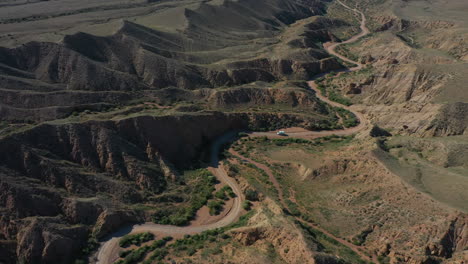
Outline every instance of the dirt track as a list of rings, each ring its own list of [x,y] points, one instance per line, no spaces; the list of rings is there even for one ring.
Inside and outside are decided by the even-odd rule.
[[[348,135],[353,134],[365,128],[367,124],[367,121],[361,113],[355,111],[353,107],[346,106],[330,100],[326,97],[322,95],[321,91],[317,87],[317,85],[314,80],[308,82],[309,87],[316,92],[316,96],[321,100],[335,107],[339,107],[347,110],[353,113],[359,120],[359,125],[349,128],[337,130],[317,131],[311,131],[289,132],[285,128],[286,133],[291,137],[303,137],[307,138],[331,135]],[[366,19],[363,13],[356,9],[351,8],[338,0],[337,1],[346,8],[355,12],[361,16],[361,25],[360,23],[361,32],[347,40],[339,43],[325,43],[324,46],[327,52],[349,63],[357,65],[358,66],[345,70],[346,72],[359,70],[363,68],[363,64],[349,59],[335,51],[335,48],[343,44],[347,44],[355,42],[365,35],[369,34],[369,30],[366,26]],[[276,136],[276,132],[270,131],[272,132],[253,132],[251,136]]]
[[[220,146],[225,142],[232,138],[234,134],[230,133],[220,138],[213,143],[211,154],[211,163],[209,168],[220,181],[230,186],[237,196],[235,199],[232,207],[225,217],[214,223],[200,226],[188,226],[182,227],[167,225],[161,225],[153,223],[147,223],[134,225],[120,230],[111,235],[100,247],[97,254],[97,264],[104,264],[114,263],[118,258],[120,248],[118,244],[119,239],[126,234],[138,232],[152,232],[167,235],[178,235],[199,233],[208,230],[226,226],[236,221],[242,211],[241,205],[243,197],[240,188],[233,179],[229,177],[224,169],[220,167],[218,156]],[[348,135],[356,133],[366,127],[367,122],[363,115],[349,107],[332,101],[322,95],[315,82],[313,80],[308,82],[310,88],[316,92],[316,96],[323,101],[336,107],[340,107],[352,112],[358,118],[360,122],[358,126],[341,130],[289,132],[288,135],[292,137],[318,137],[330,135]],[[326,43],[324,46],[328,53],[334,55],[347,62],[358,65],[346,71],[353,71],[361,69],[364,66],[358,62],[353,61],[335,52],[335,48],[340,45],[354,42],[358,40],[369,33],[369,31],[366,26],[366,19],[363,13],[346,5],[340,1],[336,0],[343,6],[361,15],[361,33],[341,43]],[[364,258],[362,252],[356,247],[350,243],[341,239],[331,236],[335,239],[349,247]],[[254,132],[250,136],[277,136],[275,132]],[[282,191],[274,176],[270,173],[270,177],[278,191]],[[251,161],[254,165],[263,169],[269,169],[264,165]],[[331,234],[317,226],[312,226],[330,236]],[[279,196],[283,204],[282,195]]]
[[[309,226],[323,233],[351,249],[363,259],[369,261],[377,263],[377,257],[375,256],[370,257],[363,252],[363,247],[355,245],[341,238],[337,237],[331,233],[317,225],[316,224],[305,221],[299,217],[294,217],[299,221],[304,224]],[[264,165],[244,156],[233,150],[230,150],[230,153],[245,161],[250,163],[262,170],[268,175],[270,180],[277,191],[279,200],[283,208],[290,210],[287,204],[284,199],[283,191],[279,183],[271,170],[268,166]]]
[[[316,96],[321,100],[335,107],[340,107],[352,112],[360,121],[359,125],[354,127],[339,130],[317,131],[287,132],[288,136],[295,137],[320,137],[334,134],[337,135],[348,135],[356,133],[365,128],[368,122],[362,114],[356,111],[351,107],[346,106],[330,100],[326,97],[322,95],[321,91],[317,87],[317,86],[314,80],[308,82],[309,87],[316,92]],[[347,58],[335,52],[335,48],[340,45],[355,42],[369,33],[369,31],[366,26],[366,19],[363,13],[356,9],[351,8],[340,1],[336,0],[343,6],[355,12],[361,16],[361,33],[343,42],[337,43],[325,43],[324,46],[327,52],[338,57],[343,60],[358,66],[349,69],[348,71],[356,71],[362,69],[363,65],[360,63]],[[335,236],[326,230],[312,223],[307,222],[296,216],[297,220],[304,224],[316,229],[351,249],[355,252],[362,258],[368,261],[374,262],[378,261],[376,256],[370,257],[363,252],[361,247],[353,244],[345,240]],[[284,201],[283,192],[281,186],[268,166],[254,161],[239,154],[238,152],[231,150],[232,154],[252,164],[266,173],[275,188],[277,189],[280,202],[284,208],[288,209],[287,205]],[[254,132],[251,136],[276,136],[276,132]]]
[[[240,188],[232,178],[228,177],[226,172],[219,164],[218,156],[221,145],[225,142],[229,141],[236,133],[230,133],[218,139],[213,143],[211,153],[211,163],[208,168],[217,178],[221,183],[229,185],[233,190],[237,197],[235,198],[232,206],[226,216],[214,223],[205,225],[195,226],[190,225],[182,227],[169,225],[162,225],[149,222],[147,223],[134,225],[130,228],[124,228],[116,232],[101,245],[97,255],[97,263],[102,264],[108,264],[113,263],[118,259],[118,255],[120,248],[118,243],[120,238],[125,235],[130,233],[145,232],[151,232],[164,235],[179,235],[199,233],[208,230],[223,227],[235,222],[242,211],[241,203],[243,199],[243,195]]]

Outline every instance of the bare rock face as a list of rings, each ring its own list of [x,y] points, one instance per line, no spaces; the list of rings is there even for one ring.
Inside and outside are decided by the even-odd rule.
[[[121,27],[114,35],[102,37],[80,32],[65,36],[61,43],[31,42],[15,48],[0,48],[0,86],[4,88],[0,92],[0,120],[13,120],[44,121],[68,116],[74,112],[86,109],[101,111],[145,96],[146,91],[172,87],[190,90],[226,86],[234,86],[259,81],[269,82],[292,79],[309,79],[314,75],[343,67],[336,59],[329,56],[317,43],[331,40],[335,38],[328,30],[332,27],[347,26],[346,22],[320,17],[325,11],[322,1],[272,1],[271,5],[261,5],[251,0],[243,0],[239,2],[224,2],[220,5],[209,5],[202,2],[199,7],[184,12],[186,27],[183,31],[170,33],[157,30],[127,21],[123,22]],[[279,51],[261,53],[253,59],[243,56],[234,56],[226,51],[233,47],[243,47],[241,53],[258,51],[257,39],[264,39]],[[293,22],[317,16],[301,30],[294,29]],[[240,23],[226,22],[226,16],[233,21],[244,21]],[[284,42],[278,41],[282,35],[287,35]]]
[[[292,224],[285,219],[281,214],[281,209],[276,205],[268,205],[270,210],[268,216],[261,211],[255,215],[249,220],[252,226],[238,228],[231,231],[234,239],[243,245],[258,248],[264,247],[266,243],[271,243],[274,247],[277,253],[285,263],[299,263],[322,264],[340,264],[342,260],[330,254],[317,252],[319,245],[312,241],[307,241],[297,225]],[[271,204],[271,201],[266,202]]]
[[[69,227],[62,225],[62,223],[56,219],[52,218],[37,218],[29,222],[24,223],[22,228],[18,235],[17,255],[20,262],[33,263],[69,263],[80,249],[87,236],[88,231],[86,227],[82,226]]]
[[[241,243],[241,244],[246,246],[250,246],[259,240],[264,239],[264,232],[267,230],[260,228],[253,228],[251,229],[245,230],[241,230],[237,231],[235,235],[235,239]]]
[[[350,83],[348,86],[346,93],[347,94],[360,94],[362,91],[360,86],[359,86],[355,83]]]
[[[307,178],[308,177],[312,179],[314,179],[318,177],[329,177],[337,174],[341,174],[349,170],[352,170],[359,166],[359,165],[356,164],[354,160],[346,159],[342,159],[344,160],[332,161],[327,161],[326,163],[319,167],[312,170],[308,169],[305,173],[303,168],[303,178]]]
[[[468,126],[468,104],[460,102],[461,103],[456,103],[444,105],[436,117],[432,122],[427,128],[428,132],[429,132],[434,136],[442,136],[461,135],[465,134],[465,132]]]
[[[138,219],[134,213],[127,211],[114,211],[104,210],[99,216],[96,222],[96,224],[92,232],[97,238],[101,238],[125,224],[129,223],[134,222]]]
[[[100,205],[91,201],[85,201],[87,200],[82,201],[75,199],[70,198],[65,200],[62,204],[63,210],[67,219],[71,223],[76,224],[80,223],[85,224],[94,224],[101,213],[103,209]]]
[[[233,88],[233,89],[217,91],[208,97],[209,105],[215,108],[227,108],[239,105],[250,105],[248,106],[277,104],[292,107],[306,107],[311,111],[322,113],[326,113],[326,107],[314,96],[309,91],[305,91],[301,89],[271,88],[264,88],[242,87],[240,88]]]
[[[92,121],[81,123],[59,124],[55,125],[43,124],[26,131],[2,138],[0,142],[0,149],[9,149],[8,153],[0,152],[0,230],[0,240],[17,240],[16,258],[27,262],[58,263],[66,263],[78,253],[90,234],[100,238],[125,224],[142,221],[146,216],[137,212],[121,209],[123,204],[148,202],[145,197],[149,194],[158,194],[164,192],[169,182],[178,180],[174,167],[182,168],[191,164],[213,139],[229,131],[240,129],[268,127],[272,124],[281,124],[285,120],[296,125],[307,124],[313,126],[324,121],[309,117],[291,114],[267,113],[223,113],[210,111],[167,116],[143,116],[113,121]],[[286,92],[282,93],[285,101],[300,101],[318,107],[316,102],[310,95],[294,96]],[[60,254],[53,254],[62,244],[67,245],[60,249]]]
[[[454,218],[449,224],[448,230],[444,233],[442,237],[438,243],[430,243],[425,247],[426,255],[434,256],[444,258],[452,258],[455,252],[463,252],[467,248],[468,244],[468,217],[465,215],[459,215]]]

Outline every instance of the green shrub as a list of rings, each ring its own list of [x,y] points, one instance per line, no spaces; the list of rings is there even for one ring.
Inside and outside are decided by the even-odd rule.
[[[161,240],[157,240],[152,243],[151,247],[152,249],[161,248],[165,246],[167,242],[166,240],[162,239]]]
[[[285,201],[289,210],[288,210],[291,215],[296,216],[301,216],[301,213],[296,203],[293,203],[291,200],[287,199]]]
[[[224,186],[223,186],[221,190],[222,190],[226,193],[227,193],[228,196],[232,198],[236,197],[236,195],[233,191],[231,187],[227,185],[226,185]]]
[[[348,98],[344,97],[337,93],[333,90],[329,90],[328,93],[328,98],[332,101],[339,103],[343,105],[349,106],[353,104],[352,103]]]
[[[132,252],[134,250],[123,250],[125,251],[120,251],[119,253],[119,257],[122,258],[124,258]]]
[[[222,200],[228,200],[228,198],[225,193],[224,190],[220,189],[222,190],[220,190],[215,193],[215,197]]]
[[[184,176],[194,181],[195,183],[189,187],[188,194],[190,198],[188,206],[182,207],[173,207],[160,209],[153,214],[153,221],[156,223],[181,226],[186,225],[195,217],[197,211],[206,204],[208,200],[212,197],[212,193],[215,191],[214,186],[217,182],[216,178],[207,169],[198,169],[198,170],[186,172]]]
[[[145,257],[147,253],[151,248],[147,246],[146,246],[133,250],[127,255],[126,255],[124,259],[117,262],[115,263],[122,264],[135,264],[140,262]]]
[[[160,261],[162,260],[168,255],[168,251],[165,249],[155,249],[151,255],[150,255],[148,259],[142,262],[142,264],[150,264],[154,263],[155,259],[156,261]]]
[[[250,202],[246,200],[246,202],[245,200],[242,204],[243,209],[247,211],[249,211],[251,208],[251,202]]]
[[[208,202],[208,206],[210,214],[211,215],[218,215],[221,211],[223,208],[224,202],[220,201],[213,201],[213,200]]]
[[[259,199],[259,195],[257,191],[251,189],[247,189],[245,192],[245,196],[247,200],[254,201],[258,201]]]
[[[384,138],[378,138],[376,142],[378,147],[382,150],[387,152],[389,151],[389,147],[387,146],[386,139]]]
[[[87,244],[82,250],[82,254],[87,255],[94,251],[98,246],[99,244],[96,239],[97,238],[91,237],[88,240]]]
[[[198,251],[194,248],[190,248],[187,250],[187,254],[190,256],[192,256]]]
[[[152,233],[148,232],[143,232],[145,233],[132,234],[123,236],[120,240],[119,242],[119,246],[124,248],[129,246],[132,245],[140,245],[140,244],[154,239],[154,235]]]
[[[249,135],[247,133],[243,132],[239,132],[238,135],[240,137],[246,137]]]
[[[236,197],[236,194],[235,194],[230,186],[224,185],[220,190],[215,193],[215,197],[222,200],[228,200],[230,196],[232,198]]]

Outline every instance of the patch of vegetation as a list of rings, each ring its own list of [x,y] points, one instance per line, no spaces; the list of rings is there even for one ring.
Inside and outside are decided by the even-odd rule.
[[[356,54],[352,53],[347,45],[341,45],[336,48],[336,50],[337,52],[345,57],[346,57],[354,61],[358,61],[359,59],[359,58]]]
[[[180,226],[188,224],[195,216],[197,211],[202,207],[207,204],[208,200],[212,198],[212,194],[215,190],[214,186],[217,182],[216,178],[206,169],[197,169],[199,170],[185,172],[184,176],[189,184],[185,184],[186,190],[183,192],[188,193],[189,199],[187,206],[171,206],[160,209],[153,214],[153,220],[155,223],[164,224],[176,225]]]
[[[169,241],[172,240],[172,237],[165,237],[162,239],[154,241],[151,245],[144,246],[137,249],[131,250],[121,251],[119,254],[119,258],[124,258],[115,263],[124,264],[129,264],[140,263],[144,259],[148,252],[154,251],[143,263],[147,264],[151,263],[155,260],[162,260],[167,254],[167,250],[163,249]]]
[[[312,142],[309,140],[302,139],[298,138],[286,138],[284,139],[272,139],[272,141],[275,145],[279,146],[283,146],[295,143],[298,144],[307,144]]]
[[[385,138],[378,138],[376,141],[376,143],[379,149],[384,150],[382,151],[388,152],[389,150],[389,148],[386,143],[387,142]]]
[[[372,232],[372,229],[367,229],[358,234],[352,239],[352,243],[359,246],[363,245],[366,240],[367,236]]]
[[[174,255],[181,256],[185,254],[191,256],[201,251],[202,256],[207,257],[222,253],[221,247],[230,242],[230,236],[226,232],[228,230],[246,225],[248,220],[256,212],[253,210],[239,218],[237,222],[225,227],[209,230],[193,235],[185,235],[184,238],[176,240],[165,248],[165,255],[162,255],[159,251],[155,251],[159,257],[154,259],[150,256],[149,259],[156,260],[163,260],[165,256],[169,254]],[[144,264],[148,264],[153,262],[143,262]],[[211,246],[207,246],[208,243],[212,243]]]
[[[228,226],[223,228],[224,231],[235,228],[241,227],[247,225],[249,219],[255,214],[255,210],[252,210],[250,211],[244,215],[240,216],[238,221]]]
[[[345,109],[341,108],[335,108],[336,112],[342,117],[343,125],[346,128],[357,126],[359,123],[359,121],[355,115],[351,112]]]
[[[220,190],[215,193],[215,197],[222,200],[229,200],[229,196],[231,198],[235,198],[236,196],[236,195],[233,191],[231,187],[227,185],[224,185]]]
[[[331,80],[332,76],[328,75],[325,77],[319,78],[315,80],[317,87],[321,92],[322,94],[332,101],[339,103],[343,105],[349,106],[353,104],[351,100],[349,98],[345,97],[338,92],[337,91],[337,86],[331,83]],[[341,74],[340,77],[342,76]]]
[[[218,215],[223,209],[224,202],[223,201],[215,200],[211,200],[210,202],[209,200],[207,207],[208,205],[210,215]]]
[[[267,127],[266,124],[250,124],[248,128],[252,131],[273,131],[282,128],[299,126],[301,122],[303,121],[299,119],[281,118],[276,118],[272,120],[269,120],[268,125]]]
[[[287,211],[284,211],[287,213],[294,216],[300,217],[301,215],[301,213],[296,203],[293,202],[289,199],[285,199],[285,202],[287,206]]]
[[[378,256],[377,258],[380,264],[386,264],[390,263],[390,258],[387,256]]]
[[[246,189],[244,193],[245,194],[245,198],[250,201],[258,201],[259,199],[259,194],[256,190],[250,189]]]
[[[230,243],[230,236],[226,232],[228,230],[246,225],[248,220],[256,212],[253,210],[239,218],[237,222],[225,227],[209,230],[193,235],[185,235],[184,238],[176,240],[172,243],[168,244],[172,239],[172,237],[165,237],[159,240],[155,240],[151,245],[146,245],[137,249],[123,251],[119,254],[122,259],[116,262],[116,264],[133,264],[140,263],[144,264],[161,263],[168,255],[181,256],[186,255],[191,256],[200,251],[207,256],[214,254],[222,253],[221,246]],[[207,246],[206,243],[215,243],[216,246]]]
[[[361,257],[355,252],[349,248],[323,233],[309,226],[302,223],[303,222],[296,221],[296,224],[302,229],[306,239],[317,247],[317,251],[327,253],[338,256],[346,263],[361,264],[366,264],[367,262],[361,259]]]
[[[154,235],[152,233],[148,232],[143,232],[145,233],[132,234],[126,235],[121,238],[119,242],[119,246],[122,247],[128,247],[131,245],[135,245],[139,246],[142,243],[147,242],[154,239]]]
[[[250,201],[246,200],[247,201],[243,201],[242,206],[244,210],[248,211],[250,210],[252,205]]]
[[[85,264],[88,263],[87,258],[87,257],[99,247],[99,243],[95,237],[91,235],[88,239],[86,246],[81,250],[80,256],[76,259],[74,263],[77,264],[81,264],[81,263]]]
[[[238,135],[239,138],[246,137],[248,136],[248,134],[244,132],[239,132]]]
[[[328,94],[328,98],[332,101],[339,103],[343,105],[349,106],[353,104],[352,103],[351,100],[345,97],[344,97],[335,91],[330,89],[327,94]]]
[[[155,262],[153,261],[160,261],[164,259],[169,253],[168,250],[164,249],[155,249],[152,254],[146,260],[141,263],[144,264],[151,264]]]
[[[116,262],[115,264],[134,264],[138,263],[143,260],[146,255],[151,249],[151,247],[149,246],[145,246],[138,248],[139,249],[129,251],[125,256],[125,258]]]

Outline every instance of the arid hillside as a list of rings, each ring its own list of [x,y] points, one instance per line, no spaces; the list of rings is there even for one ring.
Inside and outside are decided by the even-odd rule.
[[[149,0],[49,0],[0,0],[0,263],[146,264],[177,263],[446,264],[466,264],[468,257],[468,92],[466,88],[468,68],[468,4],[463,0]]]
[[[292,79],[306,80],[319,73],[342,68],[338,61],[325,52],[318,43],[337,38],[330,32],[334,28],[351,27],[347,21],[316,16],[325,14],[325,5],[320,1],[270,1],[267,5],[248,0],[244,1],[195,2],[141,3],[135,6],[145,5],[146,15],[131,17],[109,18],[110,22],[99,25],[106,34],[96,35],[88,27],[76,29],[58,40],[45,37],[51,34],[39,30],[28,35],[32,41],[23,40],[23,33],[14,31],[15,27],[29,22],[40,23],[59,18],[74,20],[76,15],[84,18],[102,9],[110,9],[125,12],[126,4],[59,11],[22,17],[4,19],[0,28],[11,32],[4,37],[20,41],[11,48],[0,48],[0,111],[2,120],[19,120],[42,121],[65,117],[73,112],[88,109],[98,111],[147,96],[148,91],[169,87],[185,89],[213,88],[237,85],[258,81],[269,82]],[[2,12],[8,12],[28,6],[46,9],[48,5],[57,6],[56,2],[39,2],[6,6]],[[113,23],[117,23],[116,30],[105,31]],[[163,25],[168,18],[172,22]]]

